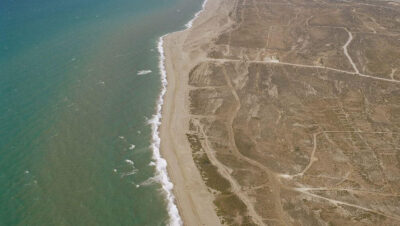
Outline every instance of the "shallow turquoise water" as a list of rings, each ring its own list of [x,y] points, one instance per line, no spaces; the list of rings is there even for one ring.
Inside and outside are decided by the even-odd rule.
[[[155,102],[160,88],[156,43],[159,36],[172,31],[182,29],[185,24],[201,6],[201,0],[33,0],[3,0],[0,4],[0,202],[0,225],[165,225],[168,219],[164,198],[157,183],[146,183],[154,174],[154,167],[148,165],[151,161],[150,138],[150,128],[146,120],[154,113]],[[152,70],[151,74],[137,75],[139,70]],[[136,148],[130,150],[132,143]]]

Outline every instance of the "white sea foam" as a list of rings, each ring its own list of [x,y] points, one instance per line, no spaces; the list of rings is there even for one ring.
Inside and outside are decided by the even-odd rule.
[[[150,70],[141,70],[137,72],[137,75],[145,75],[153,72]]]
[[[122,173],[121,176],[121,178],[132,175],[136,174],[138,170],[137,169],[133,169],[132,171],[126,173]]]
[[[151,177],[141,183],[140,182],[140,186],[147,186],[152,185],[156,183],[159,183],[159,180],[157,176],[153,177]]]
[[[155,166],[156,170],[156,175],[142,183],[141,185],[146,185],[154,182],[155,181],[160,183],[162,187],[162,191],[164,192],[167,203],[167,208],[169,216],[169,220],[168,225],[173,226],[179,226],[183,225],[178,209],[175,203],[175,199],[174,195],[172,191],[173,185],[169,178],[167,170],[167,163],[165,159],[161,157],[160,150],[160,144],[159,127],[161,123],[162,115],[162,109],[164,98],[167,88],[167,74],[164,63],[165,63],[165,58],[163,46],[163,40],[166,35],[161,37],[160,36],[157,47],[159,54],[159,68],[161,76],[161,81],[162,85],[158,100],[157,101],[156,112],[148,122],[151,126],[152,132],[152,139],[151,148],[153,152],[153,161],[149,164]],[[194,22],[200,14],[205,8],[207,1],[208,0],[204,0],[201,10],[195,14],[193,18],[185,25],[186,29],[190,29],[193,25]]]
[[[202,9],[196,13],[192,19],[187,23],[186,23],[185,27],[188,29],[190,29],[193,25],[194,22],[200,14],[200,13],[204,11],[206,4],[208,0],[204,0],[203,4],[202,5]]]
[[[136,168],[133,161],[128,159],[126,159],[125,162],[129,164],[132,168],[132,170],[131,171],[126,173],[122,173],[121,176],[122,177],[133,175],[136,173],[137,173],[138,169],[136,169]]]

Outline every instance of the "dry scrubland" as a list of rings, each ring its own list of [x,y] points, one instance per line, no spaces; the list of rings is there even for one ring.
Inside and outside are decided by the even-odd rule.
[[[278,0],[225,0],[220,4],[233,5],[226,17],[219,22],[227,27],[212,36],[211,42],[191,44],[190,37],[186,41],[186,48],[195,55],[199,50],[206,54],[186,75],[188,86],[187,95],[189,99],[186,135],[192,150],[193,159],[214,200],[215,209],[223,224],[234,225],[400,225],[400,4],[392,1]],[[208,20],[195,25],[191,32],[208,25]]]

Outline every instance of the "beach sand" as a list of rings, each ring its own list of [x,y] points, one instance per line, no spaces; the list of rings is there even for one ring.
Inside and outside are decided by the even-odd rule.
[[[210,42],[220,30],[228,26],[228,22],[223,23],[229,11],[229,6],[225,6],[221,0],[209,0],[194,22],[192,27],[185,30],[169,34],[164,37],[165,67],[166,67],[168,84],[163,106],[162,117],[162,122],[160,127],[161,147],[161,153],[168,163],[168,170],[169,176],[174,185],[173,189],[180,214],[185,225],[221,225],[220,221],[216,213],[212,195],[205,184],[193,160],[190,146],[186,134],[188,130],[189,109],[188,90],[189,92],[188,77],[189,71],[197,64],[206,58],[205,51],[201,51],[201,46],[206,45]]]

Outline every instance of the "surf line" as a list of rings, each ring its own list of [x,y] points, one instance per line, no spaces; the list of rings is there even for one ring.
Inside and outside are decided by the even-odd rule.
[[[167,202],[167,209],[169,217],[169,222],[167,223],[171,226],[179,226],[183,225],[182,219],[180,215],[176,204],[175,203],[175,197],[173,193],[173,184],[170,180],[167,170],[167,163],[165,159],[161,157],[160,150],[160,145],[161,139],[159,133],[159,128],[161,123],[162,115],[162,109],[164,101],[164,97],[166,93],[168,84],[167,79],[167,73],[165,67],[165,56],[163,44],[163,39],[167,34],[160,37],[158,41],[157,47],[159,54],[159,64],[158,64],[161,77],[161,91],[158,98],[156,108],[156,112],[149,121],[150,126],[151,125],[152,134],[151,141],[152,157],[156,171],[156,176],[155,176],[161,185],[164,194]],[[202,9],[196,13],[192,19],[185,25],[186,29],[190,29],[193,25],[194,22],[204,10],[207,2],[207,0],[203,0]]]

